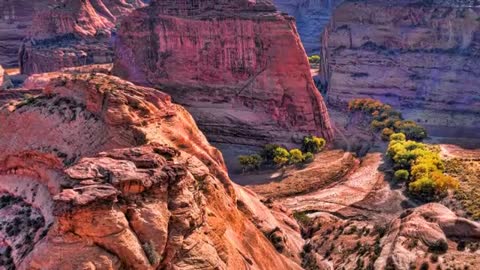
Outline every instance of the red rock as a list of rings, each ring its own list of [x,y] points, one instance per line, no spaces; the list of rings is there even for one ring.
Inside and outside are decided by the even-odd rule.
[[[269,1],[225,1],[218,5],[213,1],[205,1],[197,6],[191,3],[183,4],[179,1],[154,1],[150,7],[137,10],[123,20],[116,40],[114,74],[143,85],[157,86],[171,95],[175,101],[185,106],[192,114],[211,142],[248,145],[260,145],[270,142],[287,143],[298,142],[304,135],[313,134],[330,139],[332,134],[326,107],[310,76],[309,65],[292,18],[278,13]]]
[[[47,76],[53,78],[40,95],[0,108],[0,195],[2,227],[0,235],[8,235],[6,242],[1,244],[0,255],[12,268],[25,269],[300,269],[298,254],[302,242],[299,231],[289,213],[276,210],[274,214],[251,193],[233,185],[227,175],[222,157],[218,150],[210,146],[188,112],[180,106],[172,103],[169,96],[155,89],[136,86],[118,78],[103,74],[86,74],[52,73]],[[19,230],[7,229],[19,217],[20,221]],[[12,251],[7,253],[2,252],[4,245]],[[237,193],[244,206],[237,204]],[[273,223],[281,229],[271,228]],[[2,209],[17,209],[8,212]]]
[[[9,0],[0,0],[0,9],[1,13],[0,20],[0,65],[9,68],[18,66],[18,52],[24,38],[27,36],[28,30],[31,25],[33,17],[36,11],[47,8],[48,0],[37,0],[33,1],[29,0],[17,0],[13,1]]]
[[[20,51],[20,59],[21,73],[26,74],[40,73],[59,70],[64,67],[71,67],[89,64],[112,63],[113,55],[110,40],[112,31],[119,18],[126,15],[134,9],[144,5],[142,1],[136,1],[129,3],[119,0],[115,1],[89,0],[84,1],[76,0],[65,0],[63,1],[52,1],[51,6],[37,11],[34,17],[32,25],[29,30],[29,36]]]
[[[432,136],[478,138],[479,126],[480,101],[476,99],[480,94],[478,87],[480,80],[475,74],[480,67],[479,49],[480,44],[478,23],[477,19],[480,15],[477,5],[470,1],[431,1],[430,5],[423,1],[413,0],[387,1],[368,0],[360,2],[346,1],[335,10],[330,26],[324,31],[321,75],[328,86],[328,99],[331,104],[345,107],[349,99],[365,97],[379,99],[400,109],[406,119],[413,119],[426,127]]]

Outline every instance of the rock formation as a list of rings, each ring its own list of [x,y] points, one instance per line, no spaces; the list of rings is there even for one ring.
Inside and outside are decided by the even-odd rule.
[[[20,51],[20,59],[21,73],[27,74],[39,73],[59,70],[64,67],[70,67],[91,64],[108,63],[113,62],[113,50],[111,46],[111,36],[118,18],[126,15],[133,10],[144,5],[142,1],[127,2],[123,0],[112,0],[108,1],[98,0],[64,0],[60,1],[52,0],[48,8],[43,8],[35,14],[32,25],[29,30],[29,34]]]
[[[34,1],[28,0],[17,0],[13,1],[9,0],[0,0],[0,65],[9,68],[18,66],[18,52],[23,40],[27,36],[28,28],[30,27],[32,19],[35,13],[36,12],[42,9],[46,9],[47,7],[48,0],[38,0]]]
[[[399,1],[346,1],[335,10],[332,20],[323,37],[322,70],[323,81],[328,93],[328,103],[343,106],[349,99],[363,97],[372,97],[393,105],[402,110],[406,118],[416,120],[429,129],[431,135],[458,137],[476,137],[480,129],[480,91],[478,87],[480,79],[477,73],[480,68],[480,22],[476,19],[480,16],[478,7],[472,7],[475,1],[430,1],[430,5],[423,1],[405,0]]]
[[[158,87],[172,95],[173,100],[185,106],[194,117],[211,142],[247,145],[262,145],[268,142],[291,143],[307,134],[315,134],[330,139],[332,133],[325,105],[311,78],[307,59],[292,18],[277,12],[269,0],[245,1],[223,1],[221,5],[214,1],[172,1],[153,1],[150,7],[136,10],[123,21],[116,40],[114,74],[140,84]]]
[[[155,89],[139,87],[115,77],[97,73],[79,74],[53,73],[48,75],[53,80],[38,94],[21,99],[13,99],[0,108],[0,218],[0,264],[6,268],[27,269],[301,269],[296,263],[303,242],[300,238],[298,228],[287,210],[269,210],[254,194],[234,185],[228,178],[220,152],[209,145],[188,112],[180,106],[172,103],[169,96]]]
[[[0,64],[0,90],[5,90],[5,89],[13,87],[12,83],[7,73]]]
[[[325,27],[329,22],[335,6],[339,4],[342,0],[273,0],[276,7],[281,11],[289,14],[295,17],[298,31],[305,49],[308,54],[320,54],[321,47],[320,38]]]

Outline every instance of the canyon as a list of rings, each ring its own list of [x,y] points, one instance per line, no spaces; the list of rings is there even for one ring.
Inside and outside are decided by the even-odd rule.
[[[0,126],[0,212],[2,219],[0,230],[0,260],[7,269],[196,269],[200,268],[211,269],[256,269],[298,269],[298,255],[303,244],[298,227],[287,211],[273,205],[268,209],[257,196],[232,183],[228,177],[220,152],[209,145],[188,112],[180,106],[172,103],[169,96],[157,90],[137,86],[115,77],[99,73],[77,73],[59,72],[46,75],[53,79],[38,94],[22,98],[12,98],[0,109],[0,121],[5,124]],[[273,245],[266,236],[276,240]]]
[[[170,94],[174,101],[186,107],[192,114],[209,141],[216,145],[226,144],[230,147],[235,144],[241,150],[248,146],[261,146],[270,142],[292,145],[300,142],[304,136],[312,134],[332,139],[332,131],[326,106],[311,78],[307,59],[293,20],[290,16],[280,14],[268,0],[227,2],[217,5],[215,1],[195,2],[188,2],[182,5],[175,1],[153,1],[149,7],[134,11],[124,21],[119,29],[115,45],[115,58],[113,74],[141,85],[158,87]]]
[[[23,269],[226,269],[277,270],[290,269],[324,270],[343,269],[475,269],[479,267],[480,241],[480,150],[473,140],[480,128],[479,93],[477,89],[478,26],[476,1],[365,0],[238,0],[187,0],[56,0],[28,2],[0,0],[0,101],[0,270]],[[395,176],[398,170],[380,134],[372,131],[372,111],[348,111],[348,100],[366,97],[378,99],[400,109],[406,119],[411,119],[428,128],[432,138],[427,138],[429,155],[422,149],[409,150],[408,154],[432,158],[445,174],[458,179],[458,186],[435,198],[411,195],[408,182]],[[326,144],[309,159],[280,165],[275,161],[239,172],[238,154],[266,154],[259,149],[274,142],[289,150],[296,147],[307,153],[303,140],[307,134],[326,138]],[[321,89],[315,87],[306,53],[322,53],[318,79]],[[460,136],[469,142],[469,150],[460,146]],[[450,137],[454,144],[444,144],[439,136]],[[415,158],[406,167],[417,166]],[[425,167],[425,177],[432,173]]]
[[[428,128],[431,135],[435,136],[456,138],[460,137],[475,138],[480,130],[480,92],[478,88],[479,50],[479,10],[475,3],[448,1],[432,1],[430,5],[420,1],[346,1],[335,10],[330,23],[323,34],[322,45],[322,63],[320,73],[329,104],[333,106],[343,107],[351,98],[366,97],[375,98],[399,108],[406,117],[415,120]]]
[[[330,21],[333,10],[343,1],[340,0],[273,0],[275,6],[281,11],[295,17],[297,28],[306,52],[310,55],[315,54],[320,54],[321,48],[321,44],[319,41],[325,27]]]
[[[146,4],[140,0],[132,1],[119,0],[113,1],[91,0],[84,1],[70,0],[56,1],[46,1],[42,8],[38,8],[31,13],[25,14],[25,18],[32,21],[18,53],[19,62],[21,73],[26,74],[40,73],[58,70],[62,68],[93,64],[111,63],[113,59],[113,52],[111,38],[120,17],[127,15],[132,10],[142,7]]]

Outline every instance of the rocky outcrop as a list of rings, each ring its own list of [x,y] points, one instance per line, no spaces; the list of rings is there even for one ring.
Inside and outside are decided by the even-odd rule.
[[[37,11],[47,8],[48,0],[38,0],[34,1],[26,0],[17,0],[13,1],[9,0],[0,0],[0,64],[7,68],[16,67],[18,66],[18,52],[23,40],[27,35],[28,30],[31,24],[32,18]]]
[[[0,90],[4,90],[13,87],[12,83],[7,73],[0,64]]]
[[[440,259],[438,265],[445,265],[447,269],[450,265],[458,265],[464,262],[469,262],[474,261],[473,266],[478,266],[479,262],[475,255],[465,250],[465,246],[459,248],[458,242],[477,242],[480,238],[480,227],[478,223],[462,218],[458,217],[446,207],[439,204],[427,204],[412,210],[408,210],[390,224],[388,232],[381,242],[383,247],[379,257],[375,264],[375,269],[383,269],[387,265],[391,265],[398,269],[409,269],[413,266],[420,266],[424,260],[421,255],[431,253],[438,253],[442,254],[448,252],[454,261],[449,261]],[[453,249],[457,246],[457,250]],[[438,262],[431,262],[434,264]]]
[[[296,263],[302,242],[298,229],[288,213],[274,214],[251,193],[233,185],[227,175],[220,152],[209,145],[188,112],[180,106],[172,103],[169,96],[157,90],[137,86],[112,76],[96,73],[81,74],[53,73],[48,75],[52,80],[41,93],[24,99],[13,99],[0,108],[0,239],[0,259],[6,268],[27,269],[300,269]],[[248,203],[238,203],[237,196]],[[269,224],[277,224],[277,228],[269,228]],[[261,220],[268,220],[268,225],[263,224]]]
[[[339,0],[273,0],[276,7],[281,11],[289,14],[295,17],[297,28],[303,44],[307,53],[310,54],[320,54],[321,47],[320,38],[325,27],[329,22],[333,11],[336,6],[343,1]]]
[[[268,142],[291,143],[307,134],[315,134],[330,139],[332,134],[327,111],[322,99],[311,78],[307,59],[292,18],[278,13],[268,0],[248,1],[225,1],[218,5],[216,1],[205,1],[199,4],[173,1],[153,1],[150,7],[134,11],[122,24],[116,40],[114,74],[143,85],[157,86],[169,93],[175,101],[185,106],[194,117],[211,142],[247,145],[261,145]]]
[[[335,10],[332,20],[323,37],[322,73],[323,81],[328,93],[329,104],[344,106],[352,98],[367,97],[376,98],[400,108],[406,117],[415,120],[428,128],[431,135],[458,137],[477,137],[480,125],[480,105],[478,85],[480,83],[478,74],[479,66],[480,24],[478,20],[479,10],[468,1],[432,1],[428,4],[424,1],[405,0],[401,1],[346,1]]]
[[[23,44],[20,51],[20,59],[21,73],[26,74],[40,73],[59,70],[64,67],[69,67],[113,62],[113,50],[111,44],[111,35],[119,18],[126,15],[133,10],[144,5],[143,1],[135,1],[128,3],[123,0],[110,1],[94,0],[81,1],[77,0],[65,0],[63,1],[51,1],[49,7],[41,9],[35,14],[32,25],[29,31],[28,39]]]

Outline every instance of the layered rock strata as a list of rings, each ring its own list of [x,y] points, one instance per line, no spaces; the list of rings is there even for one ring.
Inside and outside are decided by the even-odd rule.
[[[81,74],[57,73],[42,92],[24,99],[13,99],[0,108],[0,239],[0,259],[6,268],[27,269],[300,269],[296,262],[303,242],[299,235],[299,230],[288,211],[271,211],[253,194],[233,185],[227,175],[220,152],[209,145],[188,112],[180,106],[172,103],[169,96],[157,90],[137,86],[115,77],[97,73]]]
[[[347,101],[353,98],[366,97],[376,98],[400,108],[407,118],[416,120],[428,128],[431,135],[459,137],[475,137],[480,130],[480,96],[478,71],[480,66],[480,38],[480,24],[478,20],[480,10],[475,3],[452,1],[431,1],[430,5],[422,1],[382,1],[370,0],[368,1],[346,1],[335,10],[331,23],[324,33],[321,73],[330,104],[344,106]]]
[[[113,62],[113,52],[111,41],[111,35],[119,19],[135,9],[145,5],[142,1],[127,2],[120,0],[113,1],[91,0],[84,1],[76,0],[65,0],[63,1],[51,1],[49,7],[40,9],[36,12],[26,40],[21,47],[19,54],[19,61],[22,74],[29,74],[60,70],[64,67],[69,67]]]
[[[307,59],[292,18],[278,13],[268,0],[256,1],[227,1],[217,5],[215,1],[206,1],[201,3],[176,1],[153,1],[150,7],[134,11],[122,24],[116,40],[114,74],[140,84],[159,87],[169,93],[175,101],[185,106],[192,114],[211,142],[248,145],[262,145],[268,142],[290,143],[299,141],[304,135],[313,134],[331,139],[332,133],[325,105],[311,78]]]
[[[47,8],[48,0],[38,0],[34,1],[26,0],[17,0],[13,1],[9,0],[0,0],[0,64],[7,68],[18,67],[18,52],[23,40],[28,35],[28,30],[31,25],[34,14],[39,11]]]
[[[297,28],[303,44],[307,53],[310,54],[320,54],[321,46],[320,38],[325,27],[329,22],[334,8],[343,0],[273,0],[275,6],[281,11],[295,17]]]

